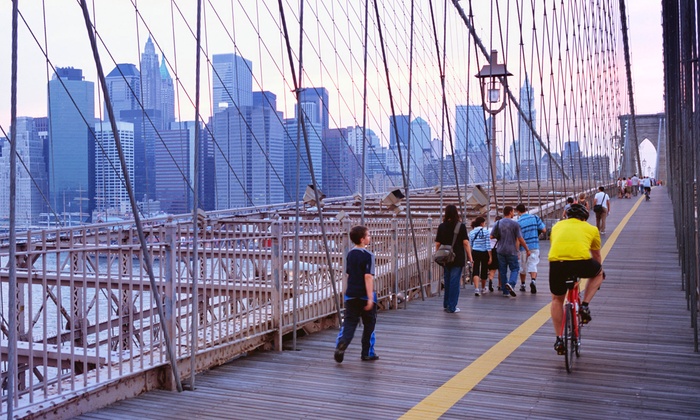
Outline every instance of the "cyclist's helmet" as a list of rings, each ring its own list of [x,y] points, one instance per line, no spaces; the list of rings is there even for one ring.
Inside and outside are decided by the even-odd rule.
[[[589,213],[585,206],[578,204],[573,204],[567,209],[566,213],[568,218],[575,218],[583,221],[587,221],[589,217]]]

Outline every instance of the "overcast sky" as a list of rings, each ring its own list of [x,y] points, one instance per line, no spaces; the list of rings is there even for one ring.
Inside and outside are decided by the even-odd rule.
[[[663,112],[663,80],[661,12],[660,1],[626,1],[630,17],[629,22],[636,111],[640,114]],[[94,63],[90,55],[86,32],[77,2],[73,0],[53,0],[44,2],[36,1],[20,2],[20,8],[43,45],[42,3],[46,5],[47,23],[49,34],[49,55],[56,66],[72,66],[84,69],[88,80],[96,81]],[[139,55],[147,36],[147,31],[142,25],[139,34],[134,30],[136,18],[132,1],[100,1],[95,20],[100,34],[117,54],[116,61],[138,63]],[[46,69],[42,54],[29,31],[20,23],[19,99],[18,116],[46,116]],[[194,51],[194,45],[185,22],[193,29],[196,13],[196,2],[167,2],[151,0],[136,2],[147,24],[155,27],[171,20],[171,5],[176,4],[181,9],[175,11],[178,40],[163,36],[158,40],[163,46],[177,42],[181,76],[186,79],[192,65],[184,62],[185,52]],[[0,36],[7,41],[0,45],[0,56],[5,58],[0,65],[0,123],[5,130],[9,129],[10,110],[10,73],[11,1],[0,2]],[[279,56],[285,53],[280,38],[261,47],[256,36],[251,37],[251,33],[228,33],[221,27],[211,23],[205,29],[207,47],[215,54],[217,43],[225,39],[229,44],[236,40],[244,56],[256,56],[261,48],[273,50],[269,54]],[[208,22],[233,20],[268,29],[271,34],[278,32],[276,2],[255,1],[256,13],[240,12],[229,12],[229,16],[215,16],[209,8]],[[286,93],[291,91],[291,80],[275,80],[264,72],[270,70],[287,73],[286,63],[274,63],[279,67],[274,69],[254,63],[256,77],[264,81],[266,89],[278,93],[278,109],[290,110]],[[345,2],[327,2],[322,5],[315,3],[313,7],[324,8],[330,16],[335,8],[345,7]],[[115,65],[103,50],[104,72],[109,72]],[[489,23],[483,17],[489,14],[476,12],[479,27]],[[361,26],[361,14],[355,23],[346,26],[348,33]],[[621,84],[627,84],[623,67],[618,72]],[[298,23],[288,16],[288,22],[292,31]],[[312,40],[306,47],[309,55],[314,55]],[[222,3],[220,10],[225,10],[227,2],[211,1],[215,4]],[[115,45],[127,45],[127,51],[119,50]],[[357,51],[362,45],[350,45]],[[183,116],[182,119],[191,120],[194,116]],[[622,97],[623,108],[628,99]],[[246,2],[248,10],[252,8],[251,3]],[[166,57],[173,62],[178,57]],[[202,101],[208,101],[207,91]],[[350,121],[341,121],[345,125],[350,125]],[[381,117],[382,124],[389,118]],[[313,22],[314,17],[310,16],[308,21]],[[298,2],[286,1],[287,5]],[[344,22],[333,22],[334,26]],[[617,48],[622,49],[621,40]],[[321,22],[320,29],[327,23]]]

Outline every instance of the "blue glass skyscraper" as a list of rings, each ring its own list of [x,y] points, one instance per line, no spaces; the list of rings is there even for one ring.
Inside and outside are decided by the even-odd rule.
[[[89,163],[94,158],[89,154],[92,139],[91,128],[94,123],[94,83],[84,80],[81,69],[67,68],[57,68],[53,77],[48,84],[49,95],[48,100],[49,140],[48,157],[50,200],[54,211],[80,211],[90,213],[95,203],[86,199],[93,196],[89,192],[89,182],[94,181],[89,171]]]

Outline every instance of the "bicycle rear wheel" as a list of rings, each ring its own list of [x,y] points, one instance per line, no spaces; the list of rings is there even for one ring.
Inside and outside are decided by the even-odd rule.
[[[565,319],[563,339],[565,350],[565,364],[567,372],[571,374],[573,367],[576,349],[576,339],[574,329],[573,306],[568,302],[564,307],[565,315]]]

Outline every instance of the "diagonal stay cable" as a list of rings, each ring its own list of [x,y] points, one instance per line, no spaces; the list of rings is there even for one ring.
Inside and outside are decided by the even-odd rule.
[[[404,168],[404,164],[401,151],[401,143],[396,120],[396,116],[394,103],[391,86],[391,81],[383,36],[382,28],[377,0],[373,1],[375,11],[382,55],[384,64],[391,110],[391,115],[394,121],[393,125],[397,141],[398,156],[405,190],[408,191],[408,180]],[[422,300],[425,300],[425,294],[420,267],[419,257],[416,243],[415,234],[410,208],[406,212],[412,234],[416,263],[418,270],[418,277]]]
[[[334,276],[333,268],[328,245],[329,242],[327,237],[316,176],[313,169],[313,165],[305,119],[304,117],[300,118],[309,167],[319,219],[326,257],[328,265],[328,270],[335,301],[338,322],[342,323],[339,297]],[[300,98],[300,87],[296,75],[293,58],[291,43],[287,26],[282,0],[278,0],[278,5],[282,22],[287,52],[295,90],[294,90],[298,105]]]
[[[87,7],[86,0],[79,0],[82,10],[100,83],[102,87],[113,133],[126,186],[129,197],[143,255],[145,267],[149,277],[154,301],[161,324],[165,324],[163,304],[155,280],[151,257],[141,221],[136,200],[127,168],[124,152],[122,148],[108,89],[98,50],[95,36]],[[171,366],[173,376],[178,392],[182,391],[176,357],[167,328],[163,328],[164,339]]]

